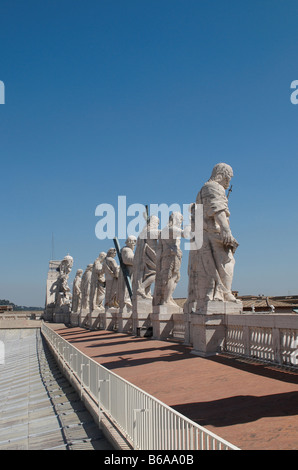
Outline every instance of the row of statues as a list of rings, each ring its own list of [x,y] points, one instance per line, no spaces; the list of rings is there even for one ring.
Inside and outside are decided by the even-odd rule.
[[[229,220],[230,215],[226,191],[229,187],[233,172],[232,168],[223,162],[214,167],[210,178],[203,186],[197,195],[196,202],[191,205],[191,226],[182,229],[183,217],[180,212],[173,212],[170,216],[167,226],[160,230],[158,217],[145,215],[145,225],[139,237],[129,236],[121,250],[121,257],[132,286],[132,298],[130,297],[123,272],[116,259],[117,253],[116,248],[110,248],[107,253],[101,252],[94,263],[88,265],[85,271],[78,269],[73,283],[72,302],[71,312],[102,310],[109,308],[130,309],[138,299],[149,299],[153,306],[166,305],[176,305],[173,296],[176,287],[179,280],[182,257],[182,251],[180,247],[181,238],[188,237],[194,242],[196,205],[200,204],[203,208],[203,234],[202,245],[189,251],[188,273],[189,279],[186,309],[198,309],[206,302],[215,301],[238,302],[231,292],[234,267],[234,254],[238,244],[231,232]],[[69,300],[70,294],[67,282],[71,263],[64,262],[63,269],[60,269],[61,278],[59,299]]]
[[[175,304],[173,294],[180,277],[180,270],[182,255],[180,247],[180,239],[183,234],[181,227],[183,219],[182,214],[174,212],[170,215],[168,226],[163,230],[167,230],[167,238],[163,237],[163,233],[158,229],[159,221],[158,217],[154,216],[149,217],[146,224],[139,237],[129,236],[121,250],[121,256],[122,262],[131,281],[132,289],[132,298],[130,298],[123,271],[116,261],[116,248],[110,248],[107,253],[102,252],[93,264],[88,265],[84,273],[80,268],[76,274],[73,286],[73,304],[72,309],[73,313],[83,310],[93,311],[95,309],[115,307],[120,309],[127,308],[132,308],[133,301],[138,298],[150,299],[154,305]],[[150,288],[155,284],[153,294]]]

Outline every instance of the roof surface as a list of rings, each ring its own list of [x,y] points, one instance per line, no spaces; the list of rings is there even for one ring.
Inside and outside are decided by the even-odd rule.
[[[206,359],[191,354],[191,348],[174,342],[153,340],[105,330],[91,331],[77,327],[67,328],[63,325],[47,324],[68,341],[88,356],[112,371],[178,411],[243,450],[284,450],[297,449],[298,437],[298,372],[279,370],[273,366],[267,366],[251,360],[237,359],[227,355],[219,355]]]

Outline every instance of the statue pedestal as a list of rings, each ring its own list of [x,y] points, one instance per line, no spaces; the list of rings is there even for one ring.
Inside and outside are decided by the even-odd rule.
[[[58,308],[53,314],[53,322],[56,323],[62,323],[66,324],[70,323],[70,306],[69,304],[65,304]]]
[[[184,310],[177,305],[167,304],[163,304],[165,305],[153,306],[153,312],[151,317],[153,330],[153,339],[164,340],[168,339],[170,337],[174,327],[174,320],[173,316],[176,314],[182,314]]]
[[[133,300],[132,324],[132,331],[134,335],[137,335],[138,329],[144,328],[148,328],[152,326],[151,321],[151,315],[153,310],[152,303],[152,299],[150,298],[146,299],[138,296],[137,298]]]
[[[124,307],[119,309],[119,311],[117,315],[118,323],[118,329],[117,327],[118,332],[123,333],[131,333],[132,331],[132,307],[125,305]]]
[[[184,345],[192,345],[193,343],[193,337],[191,325],[191,313],[185,313],[184,311],[184,323],[185,327],[184,338]]]
[[[79,326],[84,328],[88,328],[89,326],[90,318],[90,314],[89,310],[81,310],[80,314],[79,315]]]
[[[191,344],[193,345],[192,354],[204,357],[215,355],[221,352],[225,338],[226,320],[226,314],[237,314],[242,313],[242,302],[232,302],[209,301],[202,304],[197,304],[197,310],[190,313],[190,320],[189,331],[191,331]]]
[[[43,317],[45,321],[53,322],[51,321],[53,321],[54,307],[51,307],[47,306],[44,312],[44,313]]]
[[[103,329],[105,325],[105,311],[103,307],[98,307],[94,309],[90,314],[89,328],[92,330],[97,329]]]
[[[114,307],[110,307],[106,309],[105,310],[105,329],[108,330],[117,330],[118,328],[118,318],[119,308]]]
[[[79,313],[75,313],[71,312],[70,315],[70,322],[71,326],[75,326],[75,327],[79,326],[79,315],[80,315]]]

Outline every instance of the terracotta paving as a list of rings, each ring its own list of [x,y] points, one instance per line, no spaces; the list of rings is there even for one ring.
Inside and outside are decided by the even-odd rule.
[[[245,361],[222,355],[206,359],[191,354],[191,349],[178,343],[136,337],[105,330],[91,331],[76,327],[68,328],[53,324],[47,324],[67,340],[91,358],[206,428],[243,450],[298,450],[298,372],[282,370],[255,362],[249,360]]]

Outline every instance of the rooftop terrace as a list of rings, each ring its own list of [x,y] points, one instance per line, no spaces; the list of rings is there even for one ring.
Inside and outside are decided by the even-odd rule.
[[[240,359],[227,354],[221,354],[206,359],[191,354],[191,348],[175,342],[161,341],[103,330],[91,331],[78,327],[67,328],[64,324],[46,324],[85,354],[110,370],[219,436],[243,450],[290,450],[297,449],[298,443],[298,372],[272,365],[263,364],[252,359]]]

